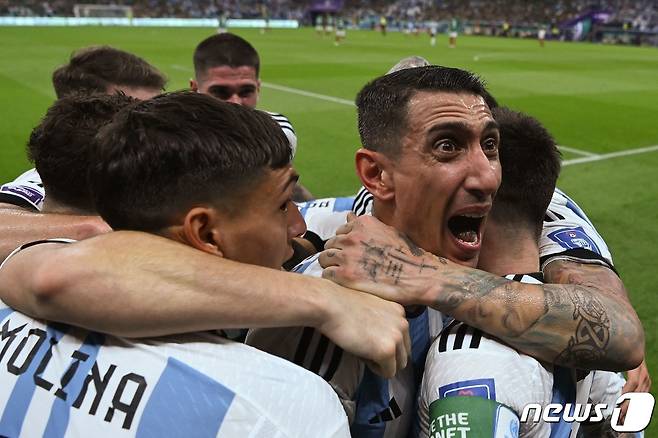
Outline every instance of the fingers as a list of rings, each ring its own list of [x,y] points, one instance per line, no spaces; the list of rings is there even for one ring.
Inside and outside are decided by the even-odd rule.
[[[348,212],[347,217],[347,219],[346,217],[348,223],[353,221],[357,219],[358,217],[355,213],[351,212]]]
[[[327,249],[321,252],[318,260],[320,264],[323,268],[334,267],[339,267],[345,264],[344,256],[344,252],[338,249],[330,248],[332,249]]]

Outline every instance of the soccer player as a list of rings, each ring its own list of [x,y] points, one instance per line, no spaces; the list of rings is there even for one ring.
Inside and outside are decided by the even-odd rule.
[[[345,21],[342,17],[338,17],[336,18],[335,41],[335,45],[338,46],[346,37],[346,26]]]
[[[546,29],[547,28],[543,25],[541,25],[538,30],[537,33],[537,35],[540,47],[542,47],[542,49],[545,45]]]
[[[257,106],[260,89],[259,73],[260,69],[260,59],[258,53],[250,43],[235,34],[225,33],[206,38],[195,49],[193,58],[195,74],[195,78],[190,81],[191,89],[204,94],[208,94],[221,100],[254,108]],[[294,155],[296,151],[297,143],[295,132],[289,120],[281,113],[268,113],[275,119],[288,138]],[[311,193],[298,183],[295,195],[295,201],[301,202],[313,199]]]
[[[50,145],[59,143],[61,134],[77,135],[65,124],[74,120],[94,125],[113,112],[111,106],[124,104],[119,97],[70,98],[57,102],[31,137],[30,150],[43,174],[64,176],[57,180],[44,179],[50,195],[46,208],[58,213],[92,213],[91,204],[115,230],[141,230],[169,239],[173,244],[217,258],[223,257],[275,269],[291,254],[290,238],[304,232],[304,222],[289,198],[297,175],[291,166],[288,140],[268,115],[248,108],[222,103],[210,97],[188,92],[165,95],[124,109],[100,132],[97,143],[90,142],[77,159],[70,154],[51,156]],[[190,431],[207,436],[310,436],[349,437],[347,420],[335,394],[320,378],[282,360],[208,332],[136,342],[30,318],[0,303],[0,323],[3,331],[2,370],[0,374],[1,401],[0,436],[79,436],[91,433],[95,436],[189,435]],[[57,258],[62,250],[82,248],[86,242],[69,243],[53,240],[29,243],[13,253],[0,268],[0,283],[5,287],[38,283],[43,277],[19,260],[27,258],[33,261]],[[72,165],[79,170],[71,180],[67,173]],[[73,180],[89,173],[90,191],[85,180]],[[93,122],[86,117],[98,111]]]
[[[362,89],[357,98],[358,124],[363,148],[356,153],[357,173],[366,187],[376,189],[373,215],[410,236],[410,248],[417,244],[436,254],[452,251],[450,255],[457,260],[468,260],[471,266],[475,266],[479,245],[456,244],[437,230],[436,223],[441,223],[449,212],[459,212],[485,218],[500,180],[497,149],[498,131],[489,110],[490,96],[476,77],[462,70],[431,66],[401,70],[376,79]],[[412,344],[411,365],[389,380],[382,379],[372,373],[360,359],[343,352],[311,329],[271,329],[253,330],[247,337],[247,343],[289,359],[321,375],[336,389],[351,419],[353,436],[406,436],[410,429],[415,411],[416,390],[424,368],[425,355],[431,339],[441,325],[441,315],[424,307],[407,308]],[[433,146],[436,138],[426,136],[439,126],[444,126],[445,135],[468,138],[459,157],[447,148]],[[316,257],[305,262],[296,271],[320,277],[322,271]],[[395,274],[395,265],[371,267]],[[425,212],[419,217],[415,215],[417,211]],[[422,273],[423,265],[418,265],[418,271]]]
[[[456,48],[456,45],[459,28],[459,20],[455,17],[454,17],[450,20],[449,29],[449,48]]]
[[[463,429],[477,430],[482,436],[495,436],[502,431],[513,436],[550,436],[567,438],[578,429],[579,423],[568,424],[563,421],[553,425],[542,420],[538,422],[519,422],[526,405],[533,403],[544,407],[551,403],[585,405],[590,397],[593,373],[585,375],[569,369],[540,362],[513,349],[487,334],[454,319],[433,343],[428,354],[420,395],[419,409],[421,436],[447,435]],[[540,285],[544,278],[540,271],[539,242],[545,213],[553,195],[560,167],[560,156],[552,136],[534,118],[503,108],[495,108],[493,113],[500,130],[501,148],[502,183],[497,193],[486,225],[478,267],[511,280]],[[446,420],[454,417],[460,420],[453,422]]]
[[[69,63],[54,70],[52,80],[56,95],[62,97],[72,94],[112,94],[119,92],[138,99],[147,99],[161,93],[166,83],[166,77],[146,61],[130,53],[106,46],[84,48],[72,54]],[[54,215],[43,215],[38,213],[43,206],[45,195],[40,175],[32,168],[12,182],[0,186],[0,260],[4,259],[11,250],[20,244],[33,240],[51,237],[65,237],[81,239],[109,231],[109,227],[96,216],[70,215],[66,218]]]

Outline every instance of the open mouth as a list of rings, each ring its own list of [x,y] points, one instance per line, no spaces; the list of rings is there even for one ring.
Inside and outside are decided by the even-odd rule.
[[[481,235],[480,231],[484,216],[480,215],[458,215],[451,217],[448,221],[448,227],[449,229],[456,239],[465,244],[474,246],[479,244]]]

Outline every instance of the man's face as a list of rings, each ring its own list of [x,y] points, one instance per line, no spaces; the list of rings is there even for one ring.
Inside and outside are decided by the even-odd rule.
[[[210,95],[224,101],[238,104],[253,108],[257,106],[260,83],[257,77],[255,68],[250,66],[243,66],[234,68],[227,66],[221,66],[208,69],[203,76],[199,77],[198,82],[192,81],[192,88],[201,93]]]
[[[477,95],[440,92],[419,92],[409,101],[406,132],[401,141],[401,155],[393,162],[391,176],[394,182],[395,202],[392,225],[409,236],[415,243],[428,251],[465,265],[475,267],[479,253],[486,216],[490,209],[494,195],[501,181],[501,171],[498,156],[499,132],[489,109],[483,98]]]
[[[291,196],[299,174],[290,166],[274,170],[268,169],[257,185],[252,188],[241,206],[238,214],[232,217],[227,216],[221,224],[222,243],[221,247],[224,257],[236,261],[279,269],[293,254],[291,239],[299,236],[306,231],[306,224]]]

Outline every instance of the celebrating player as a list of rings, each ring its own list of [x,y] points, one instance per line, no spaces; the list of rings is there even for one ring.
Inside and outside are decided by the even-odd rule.
[[[433,343],[428,354],[419,403],[421,437],[467,428],[481,432],[485,436],[497,436],[495,431],[504,431],[515,436],[545,436],[568,437],[578,429],[579,423],[568,424],[563,422],[553,426],[545,422],[519,422],[526,405],[534,403],[544,406],[553,403],[585,405],[590,397],[593,373],[577,373],[569,369],[540,362],[513,349],[485,333],[453,319]],[[502,183],[497,193],[487,222],[478,267],[487,271],[517,281],[533,284],[544,282],[540,271],[539,242],[545,214],[555,188],[560,166],[559,152],[550,134],[534,118],[502,108],[496,108],[493,113],[500,130],[501,139],[500,158],[502,169]],[[459,422],[450,423],[443,420],[459,413]],[[563,399],[556,398],[556,394],[565,395]],[[621,384],[615,387],[620,392]],[[496,416],[499,421],[491,421]],[[601,402],[593,398],[594,403]]]
[[[180,254],[193,250],[213,258],[224,257],[276,269],[291,254],[290,238],[303,232],[305,225],[290,198],[296,175],[291,166],[289,142],[273,120],[264,113],[234,105],[228,105],[194,92],[165,95],[124,109],[98,135],[98,142],[88,142],[71,154],[62,138],[77,135],[81,124],[90,131],[107,121],[127,98],[110,97],[68,98],[55,103],[31,138],[30,149],[50,194],[45,209],[59,214],[76,213],[93,214],[92,203],[114,229],[141,230],[170,239],[168,244],[180,247]],[[186,435],[192,430],[211,436],[273,435],[348,437],[347,420],[335,394],[321,379],[286,362],[210,333],[193,333],[172,338],[135,342],[57,324],[47,324],[2,305],[0,313],[7,364],[0,373],[0,386],[3,394],[0,436],[43,435],[78,436],[93,432],[95,436]],[[37,285],[49,270],[39,262],[60,257],[61,251],[84,251],[85,242],[40,241],[29,244],[12,253],[0,270],[2,288]],[[90,191],[83,177],[89,173]]]

